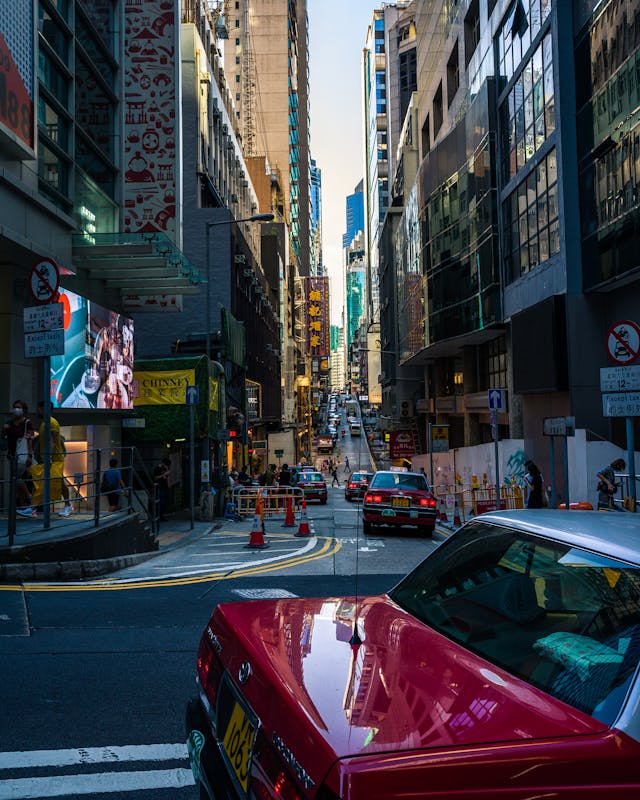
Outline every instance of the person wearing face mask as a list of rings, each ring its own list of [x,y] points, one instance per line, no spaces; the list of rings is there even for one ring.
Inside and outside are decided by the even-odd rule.
[[[4,424],[3,433],[7,440],[7,454],[16,459],[16,489],[17,513],[23,516],[31,516],[35,513],[31,507],[31,496],[28,490],[27,483],[30,479],[28,472],[32,462],[32,450],[34,430],[32,422],[28,417],[28,408],[26,402],[22,400],[15,400],[12,406],[12,418]]]

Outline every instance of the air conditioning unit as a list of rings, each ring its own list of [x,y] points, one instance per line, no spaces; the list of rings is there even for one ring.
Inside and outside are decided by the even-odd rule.
[[[413,401],[409,400],[405,400],[400,402],[400,417],[405,418],[414,417],[414,410]]]

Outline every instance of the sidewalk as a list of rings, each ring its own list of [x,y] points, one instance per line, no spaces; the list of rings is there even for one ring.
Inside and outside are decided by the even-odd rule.
[[[39,561],[27,560],[30,546],[63,544],[72,540],[94,537],[117,525],[127,522],[130,517],[125,511],[105,516],[97,529],[94,525],[93,515],[77,513],[67,518],[52,517],[49,531],[42,530],[42,520],[23,519],[18,527],[12,552],[24,552],[25,561],[13,563],[7,561],[7,548],[6,527],[0,534],[0,583],[15,583],[35,581],[81,580],[107,574],[125,567],[141,563],[161,553],[175,549],[221,526],[223,520],[205,521],[196,520],[192,530],[189,515],[181,514],[161,523],[157,541],[157,549],[125,555],[115,555],[108,558],[93,558],[59,561]]]

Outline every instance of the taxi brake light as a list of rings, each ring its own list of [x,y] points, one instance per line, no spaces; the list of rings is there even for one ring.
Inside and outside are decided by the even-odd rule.
[[[205,691],[210,702],[214,707],[216,699],[219,682],[222,674],[222,668],[210,643],[203,637],[200,642],[197,659],[197,671],[201,685]]]

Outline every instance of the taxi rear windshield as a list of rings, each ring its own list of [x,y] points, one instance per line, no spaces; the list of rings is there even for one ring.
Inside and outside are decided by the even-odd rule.
[[[395,602],[427,624],[491,662],[609,725],[616,719],[640,660],[640,570],[634,566],[582,549],[478,520],[436,550],[390,593]]]

